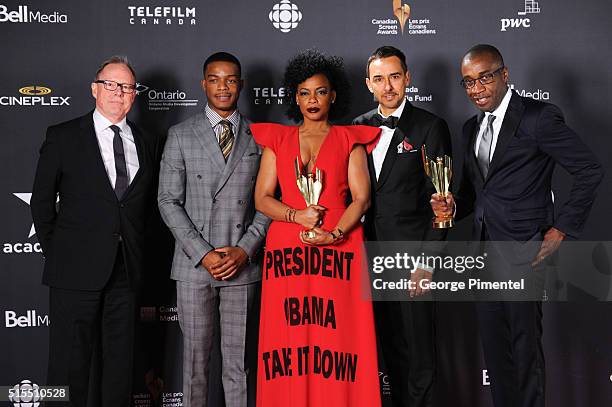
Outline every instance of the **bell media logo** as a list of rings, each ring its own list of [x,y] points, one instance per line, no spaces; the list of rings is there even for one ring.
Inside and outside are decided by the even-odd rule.
[[[21,328],[44,327],[49,326],[50,323],[48,315],[39,315],[36,310],[32,309],[26,311],[25,315],[18,315],[16,311],[8,310],[4,312],[5,326],[7,328]]]
[[[129,25],[165,25],[194,26],[197,24],[196,15],[196,7],[176,6],[135,6],[131,5],[127,7],[129,14]]]
[[[375,26],[377,30],[376,35],[402,35],[406,32],[410,35],[435,35],[437,30],[433,27],[430,19],[419,16],[419,18],[410,18],[413,11],[410,5],[400,0],[393,0],[392,7],[393,18],[389,17],[383,18],[373,18],[370,23]]]
[[[539,14],[541,10],[538,2],[534,0],[524,0],[524,9],[517,12],[518,18],[501,18],[500,21],[501,26],[500,31],[505,32],[509,29],[519,29],[524,28],[526,29],[531,28],[531,19],[525,16],[529,14]]]
[[[281,2],[274,5],[268,16],[274,27],[284,33],[288,33],[293,29],[297,28],[298,24],[302,19],[302,15],[297,5],[288,0],[281,0]]]
[[[57,24],[64,24],[68,22],[68,16],[57,11],[54,11],[50,13],[41,12],[40,10],[30,10],[28,5],[20,5],[15,8],[17,9],[9,10],[7,6],[0,4],[0,23],[34,23]]]
[[[47,107],[70,106],[70,96],[46,96],[53,93],[52,89],[46,86],[36,85],[28,85],[18,89],[18,93],[24,96],[0,96],[0,106],[42,106]]]

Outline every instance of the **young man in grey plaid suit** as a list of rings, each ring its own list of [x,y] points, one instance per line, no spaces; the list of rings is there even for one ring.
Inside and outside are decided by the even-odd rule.
[[[177,301],[179,321],[184,337],[183,374],[183,406],[188,407],[207,407],[209,363],[213,338],[216,332],[221,336],[222,379],[227,407],[243,407],[247,405],[247,376],[256,370],[247,365],[246,349],[247,323],[254,308],[260,306],[254,300],[261,271],[255,257],[265,237],[269,219],[254,209],[253,192],[262,150],[256,145],[249,129],[249,121],[237,112],[237,103],[242,84],[240,63],[232,54],[220,52],[210,56],[204,63],[202,85],[207,97],[207,105],[204,111],[170,128],[161,163],[158,201],[161,214],[176,240],[171,276],[177,283]]]

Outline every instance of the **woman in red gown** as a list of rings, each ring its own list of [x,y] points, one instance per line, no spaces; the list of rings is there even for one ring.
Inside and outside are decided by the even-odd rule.
[[[268,232],[264,262],[258,360],[257,405],[261,407],[291,406],[380,407],[380,397],[375,333],[360,219],[370,204],[369,176],[367,169],[366,148],[372,148],[378,137],[379,129],[365,126],[332,126],[328,119],[344,113],[348,104],[348,83],[340,59],[309,50],[298,55],[290,61],[285,73],[285,85],[288,93],[289,117],[303,121],[300,126],[286,126],[275,124],[252,124],[251,129],[256,142],[265,147],[255,190],[256,208],[273,220]],[[308,206],[296,180],[296,165],[304,180],[307,174],[320,175],[322,187],[318,204]],[[282,198],[277,198],[278,185]]]

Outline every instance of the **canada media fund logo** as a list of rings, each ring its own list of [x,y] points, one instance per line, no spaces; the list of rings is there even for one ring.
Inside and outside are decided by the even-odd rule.
[[[406,33],[410,35],[436,35],[436,30],[430,19],[422,16],[417,16],[411,17],[413,11],[410,5],[402,0],[392,0],[392,12],[393,17],[389,16],[382,18],[372,18],[371,23],[377,30],[376,35],[403,35]]]

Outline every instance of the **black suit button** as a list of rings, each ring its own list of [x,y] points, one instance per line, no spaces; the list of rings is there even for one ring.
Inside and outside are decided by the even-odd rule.
[[[252,133],[250,129],[248,129],[246,130],[247,134],[251,135]]]
[[[242,225],[241,224],[237,224],[236,226],[238,229],[242,228]]]
[[[244,203],[244,201],[242,200],[238,200],[238,204],[241,205],[245,204]]]
[[[199,173],[197,176],[198,179],[201,179],[202,177]]]
[[[120,208],[124,208],[125,206],[125,204],[120,204]]]
[[[254,176],[252,176],[251,179],[253,181],[255,181],[256,177]]]
[[[216,198],[213,198],[213,203],[216,203],[217,202]]]

